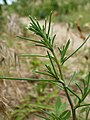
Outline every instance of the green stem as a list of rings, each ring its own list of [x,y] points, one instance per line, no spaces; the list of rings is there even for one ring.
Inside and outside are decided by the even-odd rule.
[[[62,81],[64,82],[64,78],[62,72],[61,67],[59,63],[55,54],[55,53],[53,49],[52,53],[54,57],[56,63],[58,67],[60,75]]]
[[[73,105],[72,101],[69,94],[67,90],[67,88],[63,82],[64,92],[65,90],[65,92],[69,103],[72,111],[72,114],[73,120],[76,120],[76,112]]]
[[[65,87],[65,82],[62,72],[61,67],[59,63],[55,54],[54,50],[53,49],[52,53],[54,57],[54,58],[59,70],[61,79],[63,81],[62,84],[59,80],[59,84],[60,83],[63,85],[64,89],[65,92],[69,103],[72,111],[73,120],[76,120],[76,111],[75,110],[71,99],[66,86]]]
[[[76,117],[76,110],[74,108],[72,113],[73,115],[73,120],[77,120]]]
[[[83,105],[77,104],[79,105],[76,105],[74,109],[78,109],[80,107],[90,106],[90,104],[81,104]]]

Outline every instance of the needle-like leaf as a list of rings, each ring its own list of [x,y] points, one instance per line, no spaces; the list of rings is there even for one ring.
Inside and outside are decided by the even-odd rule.
[[[57,72],[55,68],[54,64],[52,60],[52,58],[49,52],[47,51],[48,56],[51,64],[54,72],[56,76],[57,80],[58,78],[59,80]]]
[[[46,55],[34,54],[18,54],[19,57],[39,57],[48,58],[48,56]]]
[[[89,39],[90,35],[86,38],[86,39],[76,50],[63,61],[63,63],[76,53],[80,50]]]
[[[80,91],[83,97],[83,92],[81,88],[81,86],[76,83],[75,83],[78,88]]]
[[[37,43],[41,43],[40,44],[42,43],[38,40],[35,40],[28,38],[20,36],[16,36],[21,39],[26,40]]]
[[[46,72],[34,71],[37,73],[42,74],[47,76],[54,77],[54,75],[53,75],[48,72],[46,74]]]
[[[79,101],[81,101],[80,97],[75,93],[68,87],[67,88],[73,95],[77,97]]]
[[[47,82],[56,81],[52,79],[51,80],[45,79],[40,79],[28,78],[22,78],[10,77],[6,77],[0,76],[0,79],[13,80],[22,80],[31,81],[35,81],[39,82],[40,81]]]

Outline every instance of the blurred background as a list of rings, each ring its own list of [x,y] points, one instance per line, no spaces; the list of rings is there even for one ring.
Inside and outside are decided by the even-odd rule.
[[[84,28],[85,27],[90,28],[90,17],[89,13],[90,9],[90,0],[78,0],[80,1],[74,0],[75,1],[71,0],[26,0],[28,1],[22,0],[0,0],[1,5],[0,6],[0,14],[4,14],[5,11],[8,15],[12,14],[16,14],[20,16],[21,17],[26,17],[30,15],[32,16],[36,16],[39,19],[43,19],[50,14],[50,11],[54,11],[53,15],[54,17],[53,16],[54,21],[62,22],[66,22],[70,23],[70,22],[74,24],[77,21],[79,21],[81,26]]]

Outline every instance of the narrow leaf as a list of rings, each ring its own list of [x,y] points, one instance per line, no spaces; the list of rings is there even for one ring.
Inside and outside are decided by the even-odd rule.
[[[53,77],[53,75],[49,73],[37,71],[34,72],[41,74],[48,76]]]
[[[56,35],[57,34],[55,34],[52,39],[52,46],[53,46]]]
[[[45,22],[44,26],[45,30],[46,30],[47,20],[45,18]],[[45,31],[45,32],[46,32],[47,31]]]
[[[74,79],[76,74],[76,73],[75,71],[71,77],[70,82],[69,80],[68,87]]]
[[[48,56],[47,55],[43,56],[45,55],[35,54],[18,54],[18,56],[23,57],[39,57],[48,58]]]
[[[63,46],[62,55],[61,53],[61,57],[62,63],[64,58],[64,57],[66,53],[70,43],[70,40],[68,40],[65,46],[64,48]]]
[[[52,118],[55,118],[52,114],[44,110],[41,110],[42,112]]]
[[[82,104],[79,106],[77,107],[84,107],[88,106],[89,108],[90,104],[90,103],[88,104]]]
[[[89,117],[90,107],[86,109],[86,119],[84,120],[89,120]]]
[[[22,78],[10,77],[6,77],[0,76],[0,79],[13,80],[20,80],[33,81],[38,81],[36,82],[40,81],[47,82],[56,81],[54,80],[43,79],[39,79],[29,78]]]
[[[30,16],[29,17],[34,26],[37,27],[37,26],[34,19]]]
[[[84,100],[90,92],[90,87],[86,94],[83,95],[82,100],[83,102]]]
[[[77,97],[80,102],[81,100],[77,94],[72,91],[69,87],[66,87],[73,95]]]
[[[56,86],[62,90],[64,90],[62,86],[59,84],[55,82],[51,81],[51,83],[55,84]]]
[[[80,50],[89,39],[90,35],[89,35],[86,39],[76,50],[63,61],[64,62],[67,60],[77,52]]]
[[[40,118],[42,118],[46,120],[51,120],[43,116],[38,114],[33,114],[36,116]]]
[[[75,83],[78,88],[80,91],[83,97],[83,92],[80,86],[76,83]]]
[[[70,118],[71,112],[70,110],[67,110],[63,112],[60,116],[60,118],[64,120],[68,120]]]
[[[60,48],[58,46],[58,49],[61,56],[62,52]]]
[[[45,65],[47,69],[48,69],[50,73],[53,73],[51,67],[47,65]]]
[[[52,66],[54,72],[58,80],[58,78],[57,72],[54,65],[54,64],[52,60],[52,58],[49,52],[47,51],[49,59],[50,59],[50,62]]]
[[[16,36],[19,38],[30,41],[38,43],[42,44],[41,43],[39,40],[37,40],[39,41],[28,38],[20,36]]]
[[[39,29],[41,30],[40,24],[39,23],[36,17],[35,20],[37,24]]]
[[[88,75],[87,87],[88,89],[90,86],[90,71]]]

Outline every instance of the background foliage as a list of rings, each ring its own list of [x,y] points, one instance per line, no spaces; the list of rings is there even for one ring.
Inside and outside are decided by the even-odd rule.
[[[47,16],[49,15],[50,11],[54,10],[54,15],[53,20],[58,21],[66,22],[71,23],[73,23],[73,25],[78,21],[82,27],[89,28],[90,30],[90,17],[89,13],[90,9],[90,0],[78,0],[80,1],[74,0],[26,0],[28,1],[22,0],[17,0],[16,2],[12,2],[14,3],[10,6],[9,7],[9,12],[15,12],[17,13],[21,16],[26,16],[30,15],[35,16],[39,19],[43,19]]]

